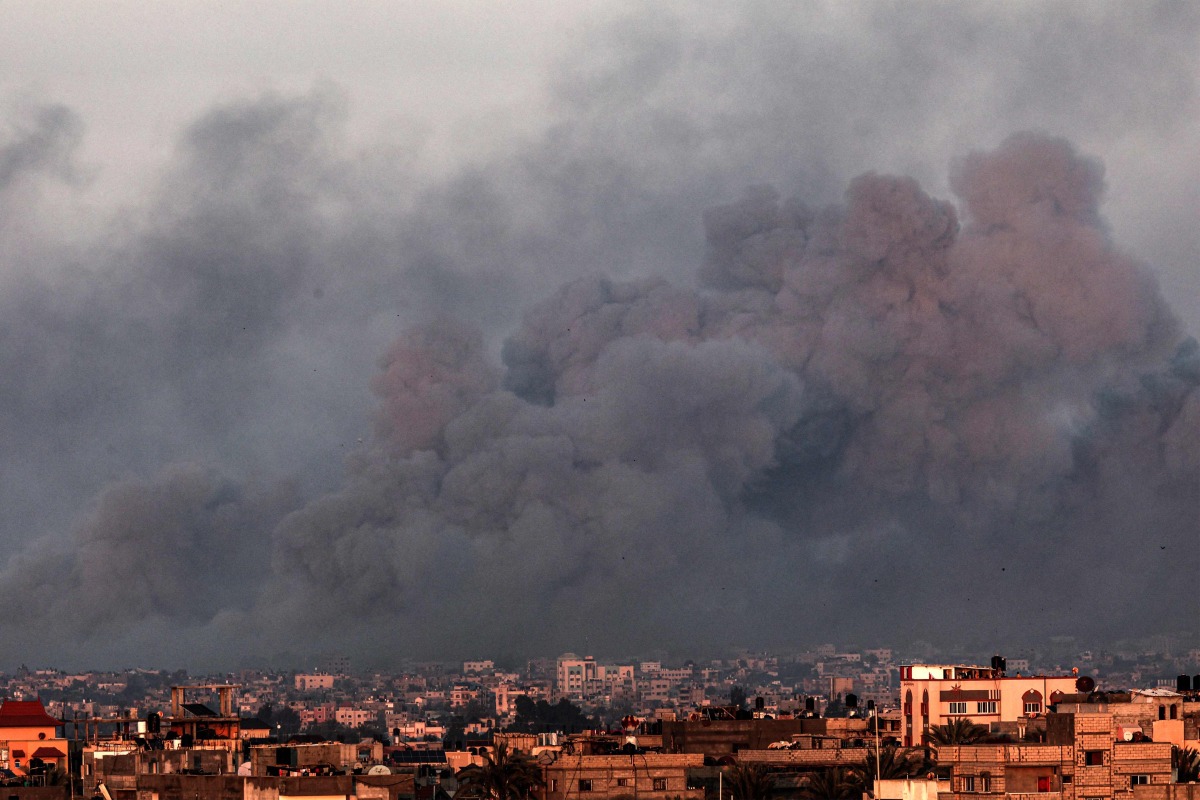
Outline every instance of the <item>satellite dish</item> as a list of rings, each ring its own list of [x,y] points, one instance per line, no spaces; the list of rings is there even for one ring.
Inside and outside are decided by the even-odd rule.
[[[1075,683],[1077,691],[1081,693],[1091,693],[1096,687],[1095,681],[1092,677],[1084,675],[1078,678]]]
[[[553,750],[545,750],[537,755],[537,762],[543,766],[548,766],[552,764],[556,761],[556,756]]]
[[[391,775],[392,773],[391,769],[387,766],[382,764],[378,764],[369,768],[366,775]]]
[[[245,777],[252,775],[252,763],[248,760],[238,766],[237,775]]]

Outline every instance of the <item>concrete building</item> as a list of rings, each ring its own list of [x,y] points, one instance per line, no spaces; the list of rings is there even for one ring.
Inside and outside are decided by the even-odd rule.
[[[294,678],[294,686],[297,691],[306,692],[324,690],[331,690],[334,685],[335,677],[331,674],[297,674]]]
[[[913,664],[900,666],[900,696],[904,726],[903,745],[908,746],[920,745],[928,729],[958,719],[968,719],[977,724],[987,726],[1000,722],[1012,722],[1046,713],[1047,707],[1059,697],[1076,691],[1076,676],[1008,676],[1002,666],[993,667],[958,665]]]
[[[64,725],[62,721],[48,715],[41,701],[27,701],[5,700],[0,706],[0,767],[10,770],[19,775],[27,775],[32,763],[36,766],[37,762],[65,769],[68,749],[66,738],[58,734]]]
[[[566,653],[558,658],[556,670],[556,690],[560,695],[574,699],[582,699],[588,682],[597,680],[597,666],[593,657],[589,656],[581,658],[572,653]]]
[[[689,786],[688,771],[703,768],[703,755],[638,753],[614,755],[562,755],[542,766],[544,783],[540,800],[613,800],[620,797],[635,797],[650,800],[704,800],[704,788]]]
[[[1112,714],[1098,713],[1060,713],[1047,716],[1046,742],[940,746],[935,749],[939,765],[951,767],[951,792],[941,800],[978,800],[977,794],[990,794],[1030,800],[1053,793],[1063,800],[1131,800],[1139,787],[1167,785],[1172,781],[1171,744],[1146,741],[1125,741]]]

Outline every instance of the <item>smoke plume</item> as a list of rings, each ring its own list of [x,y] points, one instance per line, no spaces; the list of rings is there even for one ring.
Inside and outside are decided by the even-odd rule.
[[[224,101],[198,115],[132,207],[109,209],[87,189],[104,167],[85,158],[85,120],[55,101],[4,106],[0,142],[0,439],[0,587],[10,659],[74,664],[304,662],[314,651],[344,649],[359,660],[576,652],[688,651],[853,640],[901,645],[915,638],[981,649],[1063,633],[1098,640],[1186,626],[1200,565],[1200,347],[1195,343],[1197,62],[1200,15],[1189,5],[1151,3],[1096,9],[1065,3],[1022,9],[918,4],[901,8],[849,4],[834,12],[749,4],[696,15],[689,6],[639,6],[609,27],[584,30],[550,88],[543,126],[468,162],[439,167],[399,111],[377,142],[355,127],[353,87]]]

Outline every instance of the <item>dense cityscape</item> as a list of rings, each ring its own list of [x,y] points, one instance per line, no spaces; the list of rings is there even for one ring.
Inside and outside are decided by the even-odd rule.
[[[0,796],[0,800],[1200,800],[1200,0],[989,0],[588,0],[278,0],[66,2],[0,4]]]
[[[0,677],[0,767],[10,799],[41,800],[79,796],[113,800],[206,800],[353,797],[375,800],[448,800],[452,798],[623,800],[639,797],[667,800],[768,800],[866,797],[888,800],[966,800],[992,794],[1140,800],[1194,800],[1200,764],[1200,645],[1187,637],[1161,636],[1114,650],[1080,650],[1066,637],[1041,650],[966,661],[922,643],[907,651],[827,645],[790,653],[741,652],[725,658],[676,662],[662,659],[607,660],[569,653],[514,665],[483,659],[460,662],[403,662],[390,671],[356,669],[351,658],[333,654],[300,671],[243,670],[213,675],[141,668],[113,671],[72,671],[24,666]]]

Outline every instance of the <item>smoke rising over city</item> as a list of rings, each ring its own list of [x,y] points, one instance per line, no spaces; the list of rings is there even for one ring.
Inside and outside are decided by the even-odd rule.
[[[490,654],[679,652],[840,639],[897,643],[916,638],[982,647],[1068,631],[1101,640],[1133,635],[1191,603],[1200,566],[1200,348],[1197,344],[1195,73],[1200,15],[1180,5],[1148,5],[1090,13],[1059,3],[1028,30],[997,9],[921,7],[909,16],[874,5],[805,22],[763,5],[701,21],[681,12],[635,10],[586,30],[581,52],[559,59],[543,128],[459,163],[427,165],[404,127],[367,141],[355,127],[354,86],[239,96],[197,113],[138,202],[111,207],[89,192],[103,166],[84,156],[88,119],[55,99],[10,102],[0,144],[0,360],[0,535],[9,554],[0,571],[6,641],[30,660],[232,664],[342,650],[372,659]],[[941,39],[924,49],[904,46],[938,11]]]

